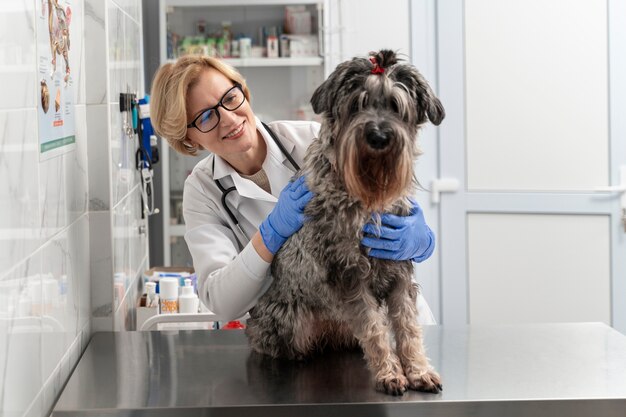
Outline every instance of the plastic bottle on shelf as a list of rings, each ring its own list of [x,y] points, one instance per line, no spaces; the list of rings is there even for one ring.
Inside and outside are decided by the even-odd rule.
[[[154,282],[147,282],[145,283],[146,293],[146,302],[145,306],[148,307],[153,308],[158,307],[159,302],[159,298],[157,294],[156,293],[156,283]]]
[[[184,285],[181,290],[182,292],[179,298],[179,313],[192,314],[198,313],[198,296],[195,294],[191,279],[184,279]]]
[[[179,285],[177,278],[167,277],[169,278],[161,278],[159,282],[160,297],[161,307],[161,314],[174,314],[178,312],[178,289]]]
[[[232,41],[232,25],[230,21],[222,21],[222,29],[223,49],[224,57],[232,57],[231,43]]]

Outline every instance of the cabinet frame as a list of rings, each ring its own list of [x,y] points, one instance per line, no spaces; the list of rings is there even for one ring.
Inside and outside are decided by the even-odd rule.
[[[220,7],[272,6],[307,5],[317,5],[317,28],[319,56],[313,57],[291,58],[228,58],[223,60],[236,68],[255,67],[289,67],[318,66],[324,71],[325,77],[329,72],[328,52],[329,42],[326,35],[328,31],[324,25],[328,22],[330,6],[328,0],[159,0],[159,51],[161,64],[175,61],[167,58],[167,12],[169,7]],[[184,237],[185,229],[185,224],[170,225],[171,210],[170,175],[170,146],[164,143],[161,147],[162,181],[162,192],[163,202],[162,206],[163,224],[163,263],[166,267],[172,264],[172,256],[171,237]]]

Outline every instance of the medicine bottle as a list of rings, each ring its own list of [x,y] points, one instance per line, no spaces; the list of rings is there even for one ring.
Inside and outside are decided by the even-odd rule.
[[[161,278],[159,282],[160,294],[161,310],[161,314],[173,314],[178,313],[178,288],[179,286],[177,278]]]

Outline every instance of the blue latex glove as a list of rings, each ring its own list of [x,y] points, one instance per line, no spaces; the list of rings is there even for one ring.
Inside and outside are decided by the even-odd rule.
[[[374,224],[368,223],[364,225],[363,230],[365,234],[361,242],[365,246],[370,248],[369,256],[390,260],[411,260],[415,262],[422,262],[432,255],[435,247],[435,238],[433,233],[426,223],[422,210],[415,201],[411,201],[413,206],[411,212],[408,216],[399,216],[387,213],[381,215],[381,226],[379,230]]]
[[[304,209],[313,196],[313,193],[308,189],[303,175],[296,180],[288,184],[280,193],[277,204],[269,215],[261,224],[259,230],[263,241],[268,250],[274,255],[290,236],[299,230],[302,226],[304,222]]]

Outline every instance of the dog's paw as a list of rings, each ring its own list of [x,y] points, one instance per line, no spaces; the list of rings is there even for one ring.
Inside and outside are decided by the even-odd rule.
[[[400,396],[404,394],[408,387],[409,383],[407,379],[402,373],[398,375],[391,375],[387,378],[383,378],[377,381],[376,386],[377,390],[384,392],[389,395]]]
[[[408,385],[409,389],[423,392],[434,393],[438,393],[443,390],[441,381],[441,377],[432,369],[421,375],[415,374],[408,376]]]

